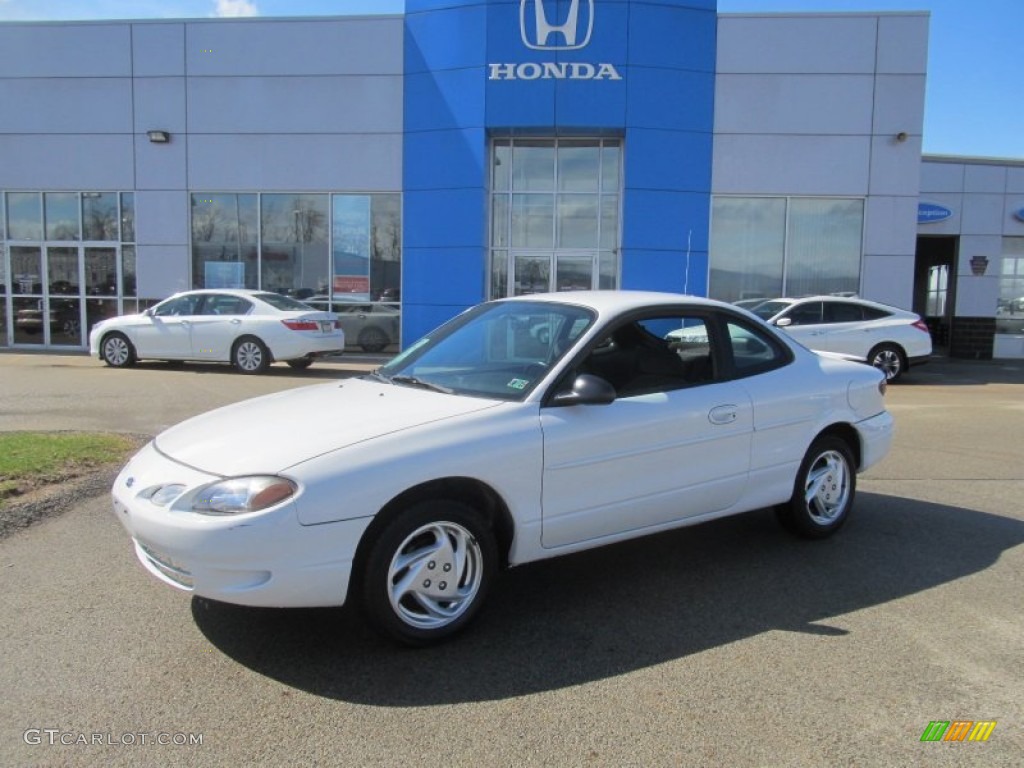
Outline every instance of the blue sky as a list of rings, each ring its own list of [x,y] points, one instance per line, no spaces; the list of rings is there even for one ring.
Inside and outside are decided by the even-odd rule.
[[[718,0],[719,12],[852,11],[926,10],[931,12],[930,41],[924,136],[925,153],[1000,157],[1024,160],[1024,100],[1020,96],[1021,71],[1024,58],[1024,4],[1021,0]],[[0,0],[0,20],[128,19],[133,18],[195,18],[215,16],[322,16],[344,14],[402,13],[405,0]]]

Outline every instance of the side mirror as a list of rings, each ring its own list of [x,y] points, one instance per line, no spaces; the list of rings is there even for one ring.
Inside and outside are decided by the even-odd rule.
[[[792,318],[785,317],[781,318],[774,323],[775,327],[784,328],[792,325]]]
[[[153,310],[152,308],[148,308],[144,310],[142,314],[147,317],[151,317],[154,315]]]
[[[573,382],[571,389],[561,391],[552,398],[552,405],[559,406],[590,405],[606,405],[611,403],[616,399],[617,394],[613,386],[605,379],[589,374],[579,374]]]

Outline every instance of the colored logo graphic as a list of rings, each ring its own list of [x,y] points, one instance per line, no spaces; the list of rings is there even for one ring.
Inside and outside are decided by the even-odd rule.
[[[919,203],[918,208],[918,223],[923,224],[939,222],[952,217],[952,212],[948,207],[933,203]]]
[[[930,721],[920,738],[921,742],[987,741],[992,733],[997,723],[996,721]]]
[[[564,21],[556,18],[556,4],[550,0],[521,0],[520,13],[520,26],[522,39],[525,46],[535,50],[576,50],[584,48],[590,41],[594,18],[594,0],[571,0]]]

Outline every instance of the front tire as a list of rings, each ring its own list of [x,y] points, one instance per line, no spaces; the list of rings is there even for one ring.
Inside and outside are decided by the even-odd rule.
[[[364,352],[376,353],[384,350],[389,343],[389,338],[384,331],[376,327],[371,326],[364,329],[359,336],[358,343]]]
[[[486,520],[466,505],[453,501],[427,501],[415,505],[401,513],[385,527],[370,549],[362,579],[362,606],[369,622],[378,631],[405,645],[424,646],[442,641],[463,630],[479,612],[496,571],[497,547],[493,532]]]
[[[132,367],[137,360],[135,348],[125,335],[114,332],[104,337],[100,347],[100,354],[104,362],[110,367],[119,368]]]
[[[899,379],[906,367],[905,357],[902,350],[894,344],[881,344],[873,349],[869,354],[868,359],[869,364],[883,372],[888,382],[892,383]]]
[[[235,343],[232,352],[232,363],[239,372],[246,374],[259,374],[265,372],[270,364],[270,355],[266,346],[258,338],[248,336],[240,339]]]
[[[856,488],[856,466],[852,452],[847,442],[838,437],[826,435],[815,440],[809,449],[801,465],[795,481],[793,494],[789,502],[777,508],[778,519],[786,529],[801,537],[815,539],[824,538],[834,533],[845,523],[853,504]]]

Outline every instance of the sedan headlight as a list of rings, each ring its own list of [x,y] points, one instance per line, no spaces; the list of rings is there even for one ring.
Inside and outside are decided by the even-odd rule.
[[[191,505],[191,511],[211,515],[228,515],[260,511],[275,505],[291,497],[297,490],[296,484],[284,478],[275,476],[255,476],[225,480],[212,484],[201,490],[195,496]]]

